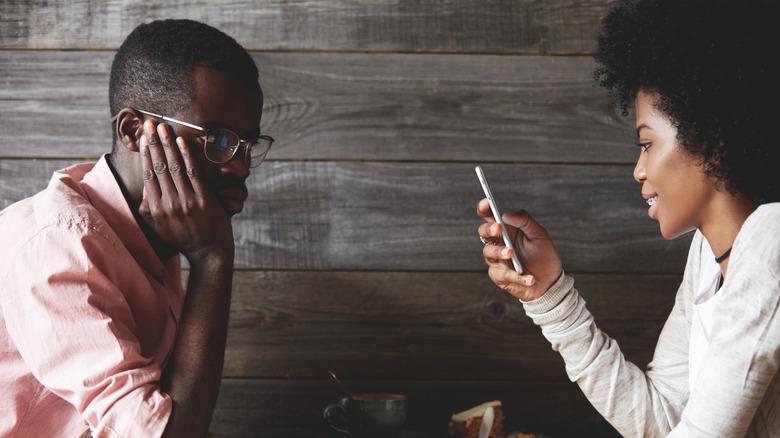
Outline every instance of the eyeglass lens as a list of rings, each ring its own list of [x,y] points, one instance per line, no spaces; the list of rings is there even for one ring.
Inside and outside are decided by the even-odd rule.
[[[231,159],[239,143],[239,138],[233,132],[226,130],[218,129],[209,132],[206,138],[206,153],[209,158],[217,162],[225,162]]]
[[[223,163],[229,161],[235,155],[240,143],[240,139],[234,132],[223,129],[216,129],[209,132],[205,139],[205,151],[208,158],[214,162]],[[258,166],[267,153],[270,147],[270,142],[264,139],[260,139],[250,150],[246,157],[249,165],[253,167]]]

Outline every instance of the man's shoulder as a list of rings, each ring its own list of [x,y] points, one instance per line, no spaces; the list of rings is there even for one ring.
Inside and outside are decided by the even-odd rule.
[[[13,242],[25,241],[46,231],[76,233],[97,233],[109,238],[106,221],[90,200],[81,181],[95,163],[84,163],[55,173],[47,187],[36,194],[12,204],[0,213],[0,228],[3,232],[0,236],[5,248],[9,248]]]

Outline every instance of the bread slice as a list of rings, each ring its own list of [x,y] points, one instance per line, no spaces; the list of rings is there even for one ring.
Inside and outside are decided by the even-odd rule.
[[[504,438],[503,425],[504,418],[501,407],[501,401],[494,400],[453,415],[449,424],[449,431],[452,438],[477,438],[484,414],[488,407],[493,407],[494,413],[494,419],[489,438]]]

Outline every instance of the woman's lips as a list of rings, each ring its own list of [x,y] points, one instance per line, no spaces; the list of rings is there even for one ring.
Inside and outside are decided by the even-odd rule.
[[[646,202],[649,206],[648,212],[648,216],[654,219],[656,218],[656,205],[658,200],[658,196],[656,195],[646,199]]]

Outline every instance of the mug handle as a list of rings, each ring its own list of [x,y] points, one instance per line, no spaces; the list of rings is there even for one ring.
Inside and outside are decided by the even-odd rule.
[[[340,417],[342,421],[337,421],[342,424],[346,424],[346,413],[344,409],[341,405],[337,404],[329,404],[323,412],[323,417],[327,422],[330,427],[334,430],[351,435],[351,434],[347,429],[339,427],[331,421],[333,411],[339,411],[335,415],[336,417]]]

